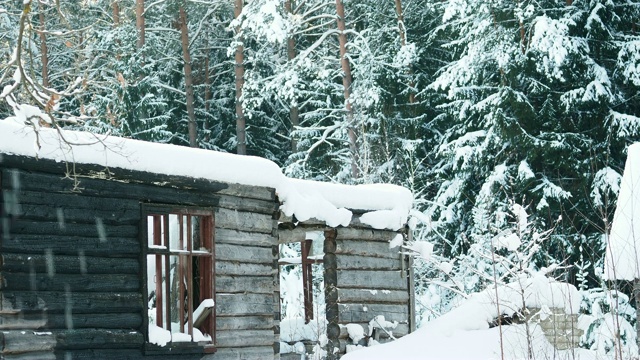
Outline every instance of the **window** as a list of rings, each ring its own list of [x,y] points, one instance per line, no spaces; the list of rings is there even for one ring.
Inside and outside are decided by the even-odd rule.
[[[146,210],[147,236],[147,254],[146,258],[147,280],[146,300],[148,305],[148,342],[156,347],[170,348],[177,346],[186,347],[195,344],[204,346],[205,350],[212,349],[215,342],[215,329],[214,292],[215,286],[214,261],[215,257],[214,244],[214,217],[212,211],[193,209],[174,209],[168,211],[161,208],[148,206]]]
[[[281,289],[281,295],[286,295],[287,299],[285,306],[283,318],[303,316],[305,323],[309,323],[317,312],[324,313],[323,254],[324,233],[320,231],[306,232],[306,240],[299,243],[281,244],[281,258],[279,262],[281,269],[281,285],[285,284],[286,290]],[[300,278],[302,287],[290,286],[286,285],[289,281],[295,281]],[[301,289],[301,294],[290,294],[297,289]]]

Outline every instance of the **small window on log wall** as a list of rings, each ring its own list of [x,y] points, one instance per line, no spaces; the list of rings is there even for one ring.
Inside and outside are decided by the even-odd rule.
[[[306,324],[314,319],[314,313],[319,312],[324,313],[324,304],[314,304],[314,298],[318,297],[317,293],[324,291],[322,284],[323,272],[323,254],[324,234],[319,231],[307,232],[307,239],[300,243],[300,257],[295,256],[291,257],[284,257],[279,260],[279,265],[289,267],[301,266],[302,290],[302,307]],[[288,309],[287,314],[283,314],[284,317],[297,317],[298,314],[291,313]]]
[[[211,211],[188,209],[173,210],[165,213],[155,210],[147,214],[147,272],[148,342],[163,347],[173,347],[180,343],[197,343],[211,349],[215,341],[215,329],[214,292],[215,286],[214,261],[215,257],[214,244],[214,217]]]

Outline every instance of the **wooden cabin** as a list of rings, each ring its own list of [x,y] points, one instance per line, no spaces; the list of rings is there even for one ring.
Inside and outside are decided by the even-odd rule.
[[[348,226],[329,227],[325,223],[313,219],[297,223],[295,227],[291,221],[280,221],[279,240],[280,244],[293,242],[310,243],[309,235],[319,232],[323,233],[323,254],[321,262],[324,270],[324,312],[326,316],[326,349],[337,349],[337,355],[344,354],[350,347],[367,346],[370,341],[384,343],[403,336],[415,329],[414,286],[413,281],[412,258],[400,252],[398,247],[390,249],[390,241],[399,236],[410,236],[410,231],[407,227],[396,231],[376,229],[360,221],[357,215]],[[312,317],[314,304],[310,300],[310,273],[303,276],[305,305],[305,321]],[[346,326],[361,325],[365,337],[359,340],[350,337]],[[306,263],[305,254],[312,245],[302,246],[302,265],[319,262],[312,260]],[[302,341],[306,346],[306,354],[312,353],[315,341]],[[300,353],[282,354],[281,359],[300,359]],[[390,327],[384,326],[390,323],[394,324]]]
[[[401,336],[413,330],[411,261],[388,244],[396,235],[411,236],[405,225],[392,230],[380,230],[361,222],[357,215],[339,226],[318,218],[297,219],[295,210],[288,216],[282,212],[283,196],[281,170],[267,160],[115,138],[105,138],[89,142],[93,136],[65,131],[65,137],[50,129],[39,129],[37,137],[32,130],[0,120],[0,297],[1,358],[11,359],[280,359],[280,322],[279,243],[305,242],[308,231],[322,231],[327,332],[323,347],[327,349],[327,358],[339,357],[351,343],[344,325],[355,324],[369,325],[375,316],[383,315],[387,321],[398,322],[392,336]],[[382,342],[390,338],[389,332],[372,335]],[[363,213],[377,210],[353,208]]]

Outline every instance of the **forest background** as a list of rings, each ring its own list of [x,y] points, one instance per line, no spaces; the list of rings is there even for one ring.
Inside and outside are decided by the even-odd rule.
[[[277,162],[288,176],[352,184],[386,182],[407,186],[415,196],[416,240],[434,244],[434,255],[416,261],[416,285],[423,321],[449,310],[468,294],[495,282],[506,283],[519,274],[542,270],[583,290],[586,313],[598,302],[607,310],[611,305],[611,288],[631,293],[629,285],[605,283],[602,277],[604,255],[628,145],[640,139],[640,3],[629,0],[446,0],[248,0],[0,0],[0,120],[20,113],[31,126],[44,125],[264,157]],[[628,321],[635,324],[635,315],[629,309]]]

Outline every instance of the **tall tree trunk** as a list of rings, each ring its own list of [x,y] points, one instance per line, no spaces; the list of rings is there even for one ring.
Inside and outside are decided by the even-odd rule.
[[[241,100],[244,82],[244,62],[243,45],[240,44],[236,46],[235,55],[235,77],[236,97],[235,101],[236,113],[236,124],[237,146],[237,153],[241,155],[246,155],[247,151],[246,144],[246,124],[244,112]],[[242,12],[244,0],[235,0],[234,14],[234,18],[238,18]],[[236,34],[240,32],[240,28],[236,27]],[[241,42],[242,38],[237,40]]]
[[[204,128],[208,130],[209,128],[208,119],[210,107],[211,94],[210,69],[209,49],[208,33],[205,37],[205,47],[206,51],[205,58],[205,72],[204,77],[205,90],[204,94],[205,110],[206,115],[204,119]],[[210,135],[208,132],[205,137],[205,141],[208,141],[210,139]]]
[[[184,66],[185,81],[186,103],[187,110],[189,121],[188,119],[189,142],[191,147],[197,147],[197,130],[195,118],[194,103],[194,97],[193,80],[191,64],[191,59],[189,51],[189,39],[186,12],[183,3],[179,10],[179,17],[180,27]]]
[[[117,26],[120,24],[120,13],[119,0],[113,0],[112,5],[112,10],[114,25]]]
[[[120,24],[120,11],[119,0],[113,0],[112,5],[112,13],[114,25],[117,28]],[[120,49],[121,41],[117,40],[115,41],[116,45],[116,49]],[[116,53],[116,60],[120,60],[121,58],[121,54],[119,50]]]
[[[290,107],[290,118],[292,129],[292,133],[299,124],[299,111],[296,99],[296,104]],[[295,48],[296,44],[295,39],[293,34],[291,34],[287,42],[287,52],[288,60],[293,60],[296,56],[296,50]],[[288,14],[293,14],[293,0],[285,0],[285,9]],[[291,135],[291,144],[292,152],[297,152],[297,143],[296,139]]]
[[[402,48],[406,46],[406,29],[404,21],[404,15],[402,5],[402,0],[395,0],[395,4],[396,8],[399,31],[401,44]],[[409,97],[409,103],[414,104],[416,100],[415,98],[415,94],[413,90],[415,85],[412,79],[409,84],[410,88]],[[409,75],[412,75],[412,69],[410,64],[408,70]]]
[[[40,33],[39,35],[40,39],[41,57],[42,67],[42,81],[44,87],[49,87],[48,70],[49,72],[48,61],[48,50],[46,37],[45,33],[45,18],[43,4],[38,2],[39,6],[39,11]]]
[[[137,47],[139,49],[143,47],[145,43],[145,22],[144,11],[145,7],[144,0],[136,0],[136,26],[138,30],[138,34]]]
[[[344,89],[345,105],[347,113],[347,117],[349,145],[352,158],[351,169],[352,177],[355,179],[359,177],[357,143],[357,135],[353,124],[354,118],[354,112],[350,101],[352,80],[350,63],[347,57],[347,37],[345,31],[346,29],[344,5],[342,0],[336,0],[337,23],[339,32],[338,38],[339,42],[340,60],[343,73],[343,85]]]
[[[522,18],[520,18],[519,21],[519,26],[520,42],[521,50],[522,54],[525,54],[527,45],[526,42],[526,36],[524,24]],[[518,2],[518,6],[522,5],[521,4],[519,0]],[[567,2],[573,1],[571,0],[567,0]]]

